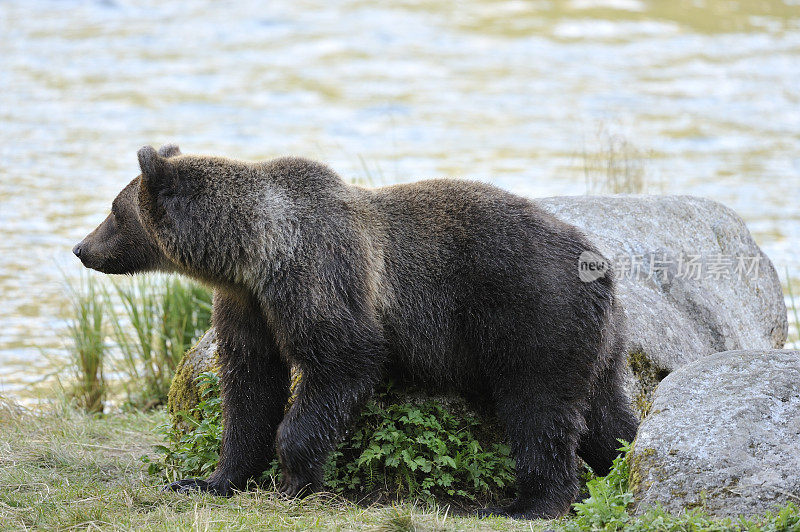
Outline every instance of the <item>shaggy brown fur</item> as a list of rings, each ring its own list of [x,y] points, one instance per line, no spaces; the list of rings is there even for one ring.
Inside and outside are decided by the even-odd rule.
[[[150,270],[178,271],[215,287],[213,320],[219,334],[225,434],[219,467],[207,480],[189,479],[172,483],[173,490],[199,489],[227,495],[261,473],[277,451],[284,472],[281,491],[294,497],[321,488],[323,463],[380,381],[389,378],[438,391],[449,390],[492,405],[505,427],[517,464],[518,498],[509,507],[484,511],[518,517],[554,517],[568,510],[577,490],[578,453],[600,474],[606,472],[616,454],[617,438],[632,440],[637,427],[621,385],[622,335],[612,273],[588,283],[578,277],[578,256],[585,251],[599,252],[577,229],[540,210],[532,202],[486,184],[440,179],[368,190],[347,184],[325,165],[294,157],[254,163],[215,157],[181,155],[175,146],[164,147],[159,153],[147,146],[138,153],[142,173],[121,192],[108,219],[74,249],[86,266],[109,273],[131,273]],[[284,416],[291,364],[304,374],[295,401]]]

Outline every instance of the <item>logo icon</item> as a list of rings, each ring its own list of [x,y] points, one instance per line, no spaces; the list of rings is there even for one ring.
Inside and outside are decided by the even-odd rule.
[[[604,276],[610,267],[608,261],[602,256],[591,251],[585,251],[580,254],[578,261],[578,271],[580,280],[588,283],[596,280]]]

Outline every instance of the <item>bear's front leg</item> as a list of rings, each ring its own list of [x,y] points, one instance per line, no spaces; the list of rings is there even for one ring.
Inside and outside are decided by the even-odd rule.
[[[198,490],[220,495],[231,495],[234,490],[244,490],[250,479],[256,478],[266,469],[273,458],[276,430],[283,417],[289,394],[290,377],[288,368],[279,355],[272,332],[268,327],[258,304],[252,298],[225,294],[218,290],[214,296],[213,324],[217,333],[223,413],[223,436],[220,460],[216,470],[207,480],[186,479],[170,483],[165,489],[183,492]]]
[[[375,388],[370,378],[367,382],[340,379],[332,374],[317,378],[304,372],[295,401],[278,429],[276,446],[282,467],[282,480],[278,491],[290,497],[304,496],[321,489],[323,480],[323,466],[329,454],[341,440],[351,421]]]
[[[305,496],[322,488],[323,467],[329,454],[341,440],[354,417],[372,394],[382,375],[384,355],[379,335],[368,332],[351,330],[336,336],[337,340],[319,340],[313,343],[318,347],[313,353],[313,363],[310,356],[301,367],[302,376],[293,404],[278,429],[276,446],[282,467],[282,481],[279,487],[280,492],[290,497]]]

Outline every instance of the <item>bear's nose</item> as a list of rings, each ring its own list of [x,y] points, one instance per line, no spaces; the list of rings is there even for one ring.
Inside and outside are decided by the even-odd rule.
[[[83,250],[83,249],[80,242],[73,247],[72,252],[79,258],[81,258],[81,254]]]

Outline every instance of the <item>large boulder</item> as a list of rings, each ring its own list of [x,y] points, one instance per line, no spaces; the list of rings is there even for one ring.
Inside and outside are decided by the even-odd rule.
[[[651,392],[661,379],[676,369],[711,353],[734,349],[783,348],[788,327],[786,310],[779,280],[772,264],[757,246],[743,222],[733,211],[718,203],[705,199],[683,196],[621,196],[558,197],[535,200],[540,206],[560,218],[581,228],[618,270],[619,295],[626,317],[628,333],[627,350],[631,371],[626,385],[636,408],[642,415],[649,409]],[[182,410],[196,402],[197,392],[192,383],[193,378],[212,363],[216,337],[210,331],[195,349],[188,352],[178,371],[170,395],[170,411]],[[754,262],[758,271],[751,270]]]
[[[655,393],[651,414],[643,421],[635,442],[631,465],[631,486],[640,512],[657,503],[672,512],[700,506],[712,514],[721,516],[754,515],[800,499],[800,356],[800,351],[780,350],[740,350],[717,353],[694,362],[672,373],[661,382]]]
[[[627,351],[632,372],[628,380],[628,390],[639,413],[644,415],[650,406],[652,390],[670,372],[707,355],[726,350],[783,348],[788,330],[787,314],[779,278],[771,262],[756,244],[741,218],[729,208],[708,199],[686,196],[619,195],[611,196],[558,197],[535,200],[540,206],[558,217],[581,228],[611,262],[618,278],[618,292],[627,321]]]

